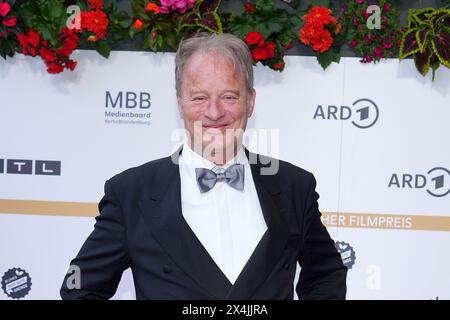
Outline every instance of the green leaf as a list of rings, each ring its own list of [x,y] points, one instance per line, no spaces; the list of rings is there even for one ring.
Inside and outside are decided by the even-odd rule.
[[[416,38],[416,31],[420,29],[418,28],[413,28],[404,33],[403,37],[402,37],[399,55],[399,59],[401,60],[419,51],[420,51]]]
[[[119,22],[120,27],[125,28],[129,28],[132,22],[132,19],[128,17],[127,19],[121,20]]]
[[[129,36],[132,40],[135,36],[136,34],[136,29],[133,27],[132,26],[129,30]]]
[[[430,60],[432,53],[432,52],[429,47],[425,47],[425,50],[414,55],[414,60],[416,68],[419,72],[420,73],[424,76],[427,74],[430,68]]]
[[[163,44],[163,38],[160,34],[159,36],[158,34],[157,39],[156,41],[159,48],[162,48]]]
[[[104,57],[107,58],[109,58],[110,52],[110,48],[106,40],[100,40],[95,42],[95,50]]]
[[[330,0],[313,0],[311,4],[311,6],[321,6],[328,7],[329,9],[330,5]]]
[[[420,25],[427,24],[429,23],[428,18],[428,14],[434,13],[435,9],[430,7],[429,8],[415,9],[417,8],[411,9],[408,12],[408,29],[419,26]]]
[[[415,36],[416,36],[416,40],[420,49],[421,52],[423,52],[425,47],[427,43],[428,38],[429,34],[430,36],[431,30],[427,28],[422,28],[424,29],[417,30]]]
[[[432,48],[432,49],[439,61],[441,63],[450,69],[450,34],[446,33],[445,33],[437,35],[437,36],[431,40]]]
[[[320,65],[322,66],[323,70],[324,70],[332,63],[334,58],[333,52],[332,50],[328,50],[324,52],[323,53],[317,52],[317,59]]]
[[[51,10],[51,15],[53,19],[60,17],[62,13],[63,9],[61,5],[54,5]]]
[[[449,10],[443,9],[441,9],[434,12],[434,13],[430,15],[430,22],[434,30],[436,30],[439,26],[443,24],[445,20],[449,17],[450,13],[450,8]]]

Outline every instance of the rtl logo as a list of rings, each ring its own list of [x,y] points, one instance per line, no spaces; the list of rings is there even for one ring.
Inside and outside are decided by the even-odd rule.
[[[0,159],[0,173],[14,174],[37,175],[46,175],[61,176],[61,161],[45,160],[38,160],[16,159]]]

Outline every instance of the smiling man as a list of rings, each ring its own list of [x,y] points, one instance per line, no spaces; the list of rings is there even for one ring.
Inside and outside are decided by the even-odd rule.
[[[99,205],[100,212],[94,229],[71,264],[70,270],[80,270],[80,285],[74,286],[70,272],[64,280],[61,290],[62,299],[107,299],[114,295],[123,272],[127,267],[132,269],[137,299],[293,299],[295,273],[297,262],[301,267],[300,277],[295,289],[300,299],[344,299],[346,292],[346,270],[330,236],[320,220],[314,178],[312,174],[289,163],[251,153],[242,144],[243,133],[254,108],[256,93],[253,87],[253,68],[251,55],[245,43],[232,35],[200,34],[181,43],[176,56],[176,89],[180,113],[189,137],[185,144],[170,157],[158,159],[116,175],[105,183],[105,194]],[[276,169],[267,171],[268,166]]]

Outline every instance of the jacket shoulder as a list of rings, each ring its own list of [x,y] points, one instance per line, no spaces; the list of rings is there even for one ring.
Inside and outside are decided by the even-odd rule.
[[[274,173],[277,177],[279,181],[292,183],[293,184],[305,184],[309,185],[313,181],[315,181],[314,175],[310,172],[287,161],[282,160],[262,155],[258,155],[259,160],[263,167],[267,168],[272,166],[275,171]]]
[[[166,157],[150,161],[141,165],[127,169],[113,176],[108,180],[112,185],[114,189],[134,188],[132,186],[138,186],[140,182],[146,181],[151,182],[154,178],[157,173],[164,169],[164,168],[171,160],[171,156]]]

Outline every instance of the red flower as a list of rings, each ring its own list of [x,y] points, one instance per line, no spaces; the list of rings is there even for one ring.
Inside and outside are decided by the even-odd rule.
[[[136,19],[134,22],[134,26],[136,30],[140,30],[143,26],[143,22],[139,19]]]
[[[37,32],[32,29],[30,29],[27,33],[28,37],[28,41],[33,47],[37,47],[39,44],[40,40],[40,36]]]
[[[268,57],[267,51],[265,48],[261,47],[254,48],[251,52],[252,57],[255,62],[257,62],[260,60],[266,60]]]
[[[291,42],[286,45],[285,48],[288,49],[292,48],[293,44],[292,40]]]
[[[64,69],[64,68],[61,64],[55,63],[51,63],[53,64],[47,64],[47,72],[51,74],[56,74],[61,73]]]
[[[284,68],[285,64],[285,63],[283,60],[281,63],[277,63],[273,65],[273,68],[276,70],[282,70]]]
[[[78,45],[78,43],[73,40],[69,38],[63,44],[62,53],[64,56],[68,56],[75,50]]]
[[[28,46],[28,38],[24,33],[20,33],[18,36],[18,40],[22,48],[23,50],[23,48],[27,48]]]
[[[88,0],[90,7],[93,10],[102,10],[103,8],[103,0]]]
[[[270,42],[264,47],[267,53],[268,59],[273,58],[275,54],[275,44],[274,42]]]
[[[81,12],[81,20],[82,28],[86,28],[89,31],[94,33],[96,40],[101,39],[105,37],[107,33],[108,24],[109,22],[107,16],[103,11],[95,10],[96,11],[85,12]]]
[[[5,17],[6,17],[6,16],[10,11],[11,7],[9,3],[5,2],[0,2],[0,16]]]
[[[264,38],[261,33],[260,33],[256,31],[253,31],[248,33],[245,39],[245,42],[249,45],[256,45],[260,46],[264,45]]]
[[[247,13],[253,13],[254,11],[254,5],[251,3],[246,3],[245,5],[245,9]]]
[[[13,16],[7,19],[3,20],[3,24],[8,27],[14,27],[16,25],[17,19],[15,16]]]
[[[389,13],[391,11],[391,7],[390,3],[385,3],[383,10],[385,13]]]
[[[265,45],[261,47],[256,48],[251,51],[252,57],[255,62],[262,60],[270,59],[274,57],[275,53],[275,44],[274,42],[270,42]]]
[[[53,51],[47,48],[41,48],[40,51],[40,55],[41,57],[47,64],[56,60],[56,57]]]
[[[77,64],[77,61],[69,60],[66,63],[66,67],[72,71],[76,68]]]
[[[37,54],[37,49],[34,47],[30,47],[29,52],[32,57],[35,57]]]

